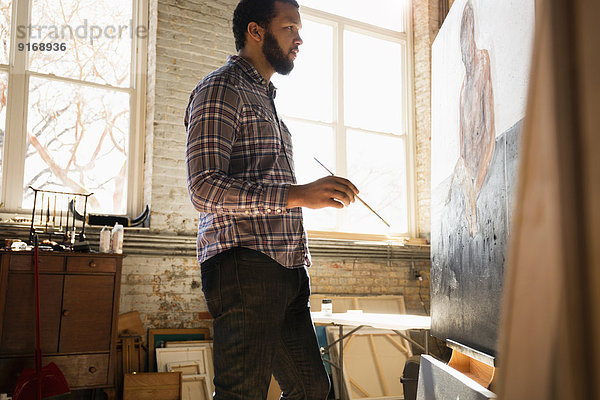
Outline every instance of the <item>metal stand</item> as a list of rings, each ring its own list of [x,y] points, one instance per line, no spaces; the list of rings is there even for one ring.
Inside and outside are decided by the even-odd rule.
[[[52,242],[52,236],[62,239],[63,244],[68,248],[72,248],[75,243],[75,237],[78,236],[80,242],[85,241],[85,228],[87,217],[87,208],[88,198],[94,193],[76,193],[39,189],[28,186],[34,193],[30,230],[30,235],[29,239],[31,243],[35,235],[47,235],[48,240]],[[83,198],[84,206],[83,218],[80,232],[77,233],[75,214],[75,204],[77,198]],[[41,197],[39,208],[39,223],[36,223],[36,217],[38,205],[38,197]],[[66,222],[63,226],[63,211],[65,211],[66,217]],[[57,206],[60,214],[57,215]],[[51,197],[54,201],[51,205]],[[40,229],[35,229],[37,225]]]
[[[323,361],[328,363],[338,371],[338,392],[336,395],[335,399],[338,400],[344,399],[344,380],[343,363],[344,359],[343,354],[343,340],[364,327],[368,327],[368,325],[361,325],[344,334],[343,329],[344,325],[340,324],[332,323],[330,324],[339,326],[339,339],[338,339],[324,347],[320,347],[321,355],[329,354],[329,349],[338,344],[339,354],[337,363],[332,362],[334,361],[324,359]],[[429,355],[429,337],[430,329],[409,329],[409,331],[422,331],[424,336],[424,345],[422,345],[400,331],[396,330],[391,330],[400,336],[422,351],[427,355]]]

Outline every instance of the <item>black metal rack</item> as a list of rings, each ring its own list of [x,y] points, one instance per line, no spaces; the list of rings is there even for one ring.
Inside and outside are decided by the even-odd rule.
[[[77,193],[39,189],[29,186],[34,193],[29,239],[31,243],[35,235],[47,235],[48,240],[52,241],[54,236],[65,245],[72,247],[75,243],[76,239],[81,242],[85,241],[85,228],[86,222],[88,197],[94,193]],[[76,207],[78,200],[83,202],[84,206],[83,217],[81,224],[80,231],[77,231]],[[66,211],[66,220],[63,225],[63,211]],[[57,219],[57,205],[59,207],[58,222]],[[38,199],[40,205],[38,208]]]

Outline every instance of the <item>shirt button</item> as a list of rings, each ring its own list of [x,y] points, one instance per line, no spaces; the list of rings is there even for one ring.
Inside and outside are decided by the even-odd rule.
[[[283,211],[279,208],[277,209],[276,210],[277,213],[281,213]]]
[[[271,213],[273,211],[269,208],[267,208],[266,211],[267,213]]]

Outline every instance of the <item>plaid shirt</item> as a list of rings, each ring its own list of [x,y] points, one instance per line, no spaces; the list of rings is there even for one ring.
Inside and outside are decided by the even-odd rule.
[[[187,132],[186,162],[187,166],[188,188],[193,206],[200,212],[197,243],[198,259],[200,263],[227,249],[240,246],[260,251],[284,266],[290,268],[310,265],[310,256],[303,226],[301,208],[286,208],[289,185],[296,182],[294,171],[291,136],[287,128],[277,115],[274,104],[275,88],[272,83],[268,83],[250,63],[238,56],[230,56],[226,65],[205,77],[191,93],[184,121]]]

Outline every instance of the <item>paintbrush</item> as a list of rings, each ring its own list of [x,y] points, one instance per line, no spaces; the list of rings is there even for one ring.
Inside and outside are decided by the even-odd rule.
[[[55,227],[56,225],[56,196],[55,194],[54,199],[53,213],[52,218],[52,226]]]
[[[387,222],[375,211],[364,201],[357,195],[355,195],[356,199],[357,199],[365,206],[383,222],[390,228],[390,224]],[[315,157],[313,157],[318,164],[320,165],[328,172],[334,177],[334,173],[330,170],[322,163]]]
[[[69,202],[68,196],[66,199],[67,204],[66,221],[64,237],[64,241],[65,243],[68,241],[69,225],[69,221],[70,213],[69,209],[70,209],[68,202]]]
[[[44,192],[41,192],[42,196],[41,197],[40,217],[40,227],[44,226],[43,225],[43,215],[44,197]]]
[[[50,217],[50,198],[48,195],[48,201],[47,205],[46,218],[45,229],[45,233],[48,233],[48,225]]]

